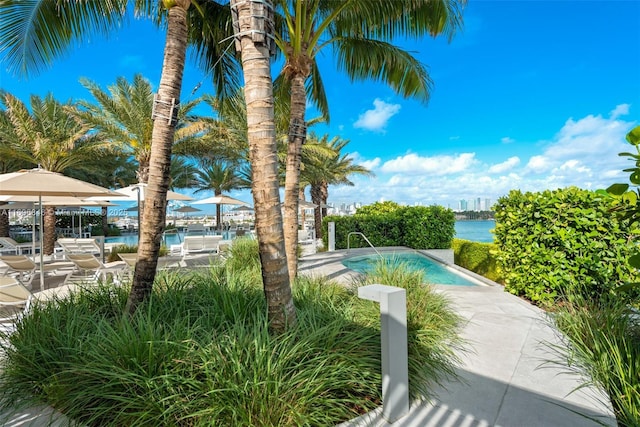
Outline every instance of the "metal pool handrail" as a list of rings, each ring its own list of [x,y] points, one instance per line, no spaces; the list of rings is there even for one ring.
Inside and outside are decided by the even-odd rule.
[[[350,247],[350,238],[351,236],[356,234],[362,236],[362,237],[374,250],[381,258],[383,258],[381,254],[372,244],[364,234],[360,232],[350,232],[349,234],[348,232],[347,243],[347,252],[349,251]]]

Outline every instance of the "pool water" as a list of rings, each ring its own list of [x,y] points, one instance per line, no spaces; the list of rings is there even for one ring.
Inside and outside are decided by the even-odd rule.
[[[397,253],[381,254],[385,262],[396,264],[402,263],[411,271],[424,271],[424,282],[432,284],[462,286],[477,286],[477,284],[459,274],[449,269],[442,264],[438,262],[420,254],[411,252],[403,253]],[[369,255],[353,257],[342,261],[342,264],[346,267],[360,273],[367,273],[373,271],[375,267],[381,260],[380,254],[372,254]]]

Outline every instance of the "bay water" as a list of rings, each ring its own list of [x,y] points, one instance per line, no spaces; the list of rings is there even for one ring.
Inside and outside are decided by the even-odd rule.
[[[454,237],[455,238],[479,242],[493,242],[493,235],[491,231],[495,226],[495,220],[460,220],[455,222],[455,229],[456,233]]]

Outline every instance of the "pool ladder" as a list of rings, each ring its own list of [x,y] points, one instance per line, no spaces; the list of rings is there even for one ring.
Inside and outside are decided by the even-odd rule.
[[[350,247],[350,237],[353,235],[360,235],[374,250],[378,255],[382,258],[381,254],[368,239],[363,233],[359,232],[350,232],[349,234],[348,232],[347,243],[347,252],[349,251]]]

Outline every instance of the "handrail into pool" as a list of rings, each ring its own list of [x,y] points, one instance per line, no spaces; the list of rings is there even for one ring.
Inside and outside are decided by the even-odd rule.
[[[377,250],[363,233],[359,232],[350,232],[349,234],[348,232],[347,243],[347,252],[349,251],[350,247],[350,237],[355,234],[362,236],[367,243],[371,246],[378,255],[382,258],[382,257],[381,253]]]

